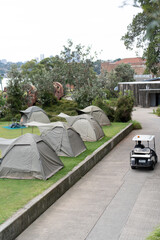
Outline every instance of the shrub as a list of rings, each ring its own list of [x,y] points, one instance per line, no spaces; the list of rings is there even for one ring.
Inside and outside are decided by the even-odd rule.
[[[158,227],[145,239],[148,240],[156,240],[160,239],[160,227]]]
[[[134,100],[131,94],[127,94],[129,95],[121,96],[119,97],[117,103],[115,114],[115,118],[114,121],[117,122],[129,122],[127,121],[131,120],[131,115],[134,104]]]
[[[133,123],[133,129],[136,129],[134,130],[138,129],[142,129],[142,127],[140,123],[134,120],[132,123]]]
[[[56,116],[52,116],[50,119],[51,122],[61,121],[62,122],[66,122],[66,120],[67,119]]]
[[[20,112],[19,114],[16,114],[15,117],[16,121],[20,121],[21,117],[21,116]]]
[[[160,107],[159,105],[155,112],[155,113],[159,118],[160,116]]]
[[[47,106],[51,106],[52,104],[56,104],[58,100],[57,99],[53,94],[54,93],[50,93],[46,91],[44,91],[39,94],[40,100],[41,103],[43,107]]]

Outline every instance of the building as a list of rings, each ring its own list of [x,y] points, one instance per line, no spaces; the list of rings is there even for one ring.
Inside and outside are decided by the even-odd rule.
[[[119,65],[123,63],[126,64],[130,64],[132,68],[133,70],[134,68],[135,74],[136,75],[143,75],[146,68],[146,64],[145,66],[146,60],[145,60],[140,57],[136,57],[138,58],[128,58],[122,59],[118,61],[114,62],[105,62],[101,63],[101,72],[105,71],[110,72],[114,69]]]
[[[118,83],[118,89],[120,93],[121,91],[123,95],[127,94],[128,93],[126,92],[130,90],[133,94],[135,102],[134,101],[135,106],[141,105],[139,106],[144,107],[154,107],[160,105],[160,80],[159,78],[148,81],[134,82],[122,82]]]

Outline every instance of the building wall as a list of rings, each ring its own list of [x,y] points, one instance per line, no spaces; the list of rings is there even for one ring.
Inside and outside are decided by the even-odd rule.
[[[156,81],[158,82],[135,82],[119,83],[118,86],[120,93],[121,91],[123,95],[127,94],[128,89],[129,90],[132,91],[134,98],[135,102],[135,106],[137,106],[139,105],[143,107],[157,106],[160,105],[160,81]]]
[[[120,64],[124,63],[126,64],[130,64],[133,69],[135,70],[135,74],[138,75],[143,75],[146,68],[145,63],[146,61],[143,59],[139,57],[137,58],[126,58],[116,62],[105,62],[101,63],[101,72],[105,71],[110,72],[116,67]]]

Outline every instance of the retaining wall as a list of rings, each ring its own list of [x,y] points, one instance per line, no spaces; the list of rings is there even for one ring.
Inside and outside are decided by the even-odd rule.
[[[64,177],[50,187],[41,194],[36,197],[27,204],[15,214],[5,222],[0,225],[0,240],[13,240],[31,224],[35,220],[55,202],[59,198],[94,166],[108,153],[123,139],[132,131],[134,125],[130,124],[120,132],[114,137],[110,140],[105,143],[91,154],[87,157],[78,165]]]

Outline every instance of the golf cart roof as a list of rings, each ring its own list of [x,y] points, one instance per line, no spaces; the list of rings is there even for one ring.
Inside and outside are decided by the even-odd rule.
[[[132,140],[135,141],[151,141],[156,138],[155,137],[154,135],[136,135],[135,138],[134,136]]]

